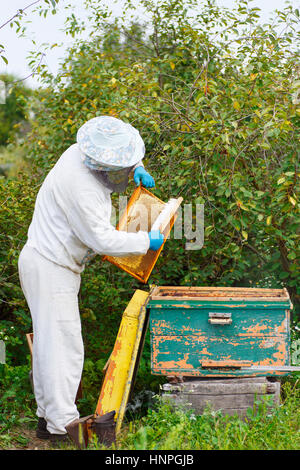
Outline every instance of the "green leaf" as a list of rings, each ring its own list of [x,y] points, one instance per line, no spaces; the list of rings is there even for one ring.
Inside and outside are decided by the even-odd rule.
[[[242,231],[242,235],[245,240],[249,239],[248,238],[248,233],[246,231]]]
[[[288,197],[288,198],[291,204],[294,206],[296,205],[296,200],[291,196]]]
[[[285,177],[282,177],[278,179],[277,184],[278,185],[279,185],[285,182]]]

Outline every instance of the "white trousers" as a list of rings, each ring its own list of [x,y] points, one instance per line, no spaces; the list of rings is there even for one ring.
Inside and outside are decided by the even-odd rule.
[[[34,391],[37,404],[37,416],[45,418],[47,422],[47,428],[50,433],[59,434],[66,433],[65,426],[79,417],[75,402],[76,396],[82,373],[84,353],[81,332],[81,324],[78,303],[78,294],[80,286],[80,275],[75,273],[48,260],[42,256],[34,249],[25,245],[20,255],[18,264],[21,286],[27,301],[31,314],[33,326],[33,362],[32,367]]]

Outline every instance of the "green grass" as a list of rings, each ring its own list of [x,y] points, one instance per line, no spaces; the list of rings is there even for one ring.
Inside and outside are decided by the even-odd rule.
[[[21,434],[15,431],[21,426],[32,428],[36,425],[35,406],[34,396],[32,392],[29,377],[29,366],[20,366],[16,367],[0,364],[0,449],[12,448],[16,446],[25,447],[28,443],[28,439]]]
[[[127,430],[123,432],[119,444],[119,449],[174,450],[262,450],[300,449],[300,434],[299,387],[298,381],[294,384],[287,382],[283,386],[284,399],[280,407],[271,410],[268,401],[257,404],[253,410],[249,410],[246,419],[240,419],[236,416],[222,416],[220,412],[216,412],[206,409],[203,415],[197,416],[191,411],[180,410],[174,411],[170,406],[159,401],[156,409],[148,411],[147,415],[139,421],[130,422]]]
[[[197,416],[192,410],[179,409],[175,411],[158,397],[146,412],[127,415],[115,448],[122,450],[251,450],[300,450],[300,421],[299,398],[300,393],[299,380],[292,377],[282,384],[282,404],[274,409],[270,408],[268,400],[256,405],[254,410],[249,410],[246,419],[240,419],[236,416],[222,416],[220,412],[215,412],[207,408],[202,416]],[[0,449],[19,448],[26,448],[30,439],[24,429],[33,430],[36,425],[35,404],[28,377],[29,367],[25,366],[5,366],[1,368],[0,381]],[[94,450],[105,448],[95,442],[88,447]],[[67,449],[74,449],[74,446],[63,446]]]

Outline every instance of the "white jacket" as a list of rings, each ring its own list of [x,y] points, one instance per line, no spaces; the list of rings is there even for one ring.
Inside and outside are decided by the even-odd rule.
[[[106,254],[116,256],[125,256],[129,254],[145,254],[149,248],[149,238],[147,232],[129,233],[122,231],[118,231],[110,224],[111,212],[111,191],[105,187],[93,176],[88,168],[83,164],[83,155],[76,143],[65,151],[45,179],[40,189],[37,197],[32,221],[29,228],[27,244],[38,251],[41,255],[50,260],[77,273],[81,273],[84,269],[87,260],[97,254]]]

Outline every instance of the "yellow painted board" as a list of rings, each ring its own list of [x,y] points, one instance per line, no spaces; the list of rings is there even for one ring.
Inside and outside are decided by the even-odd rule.
[[[115,411],[116,429],[117,433],[120,429],[130,390],[142,333],[146,314],[146,304],[150,293],[140,290],[136,290],[124,312],[122,318],[115,344],[109,361],[101,390],[96,408],[95,415],[101,416],[111,411]]]

